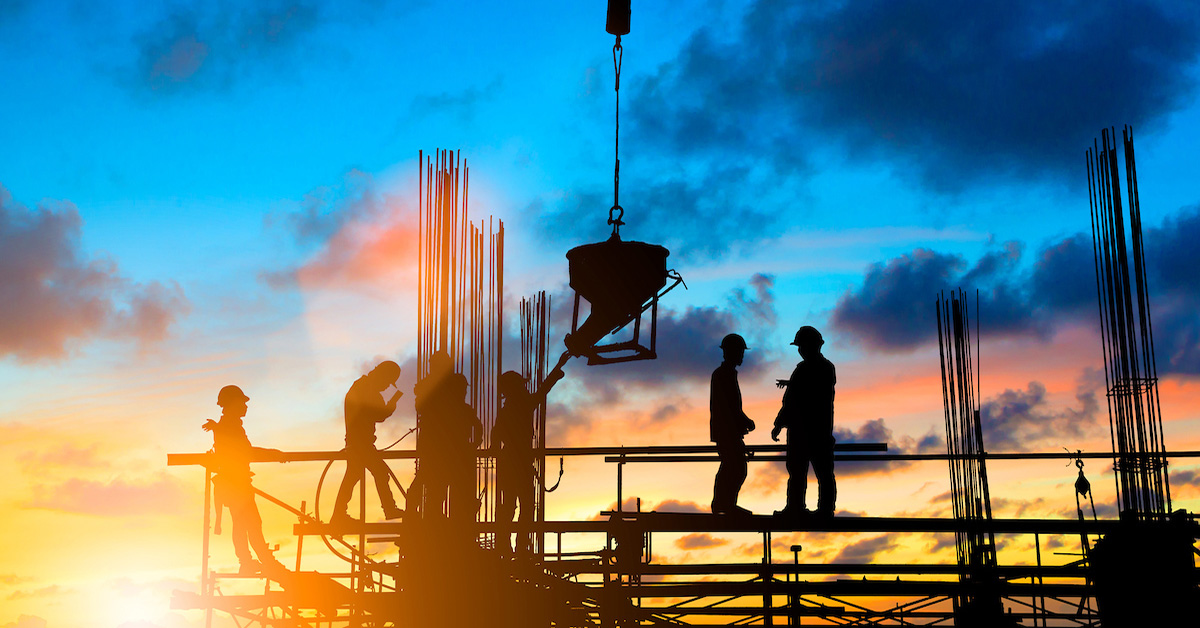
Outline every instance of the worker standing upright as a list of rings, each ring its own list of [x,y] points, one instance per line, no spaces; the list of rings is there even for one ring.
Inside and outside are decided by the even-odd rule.
[[[492,449],[496,457],[497,498],[496,521],[501,524],[511,523],[517,511],[517,502],[520,502],[520,524],[532,523],[535,490],[537,481],[533,448],[535,413],[553,387],[564,375],[561,367],[571,355],[565,354],[559,363],[542,382],[535,393],[528,392],[526,378],[516,371],[505,371],[499,378],[499,391],[502,401],[492,433]],[[498,535],[496,548],[508,552],[512,551],[508,531]],[[529,550],[526,538],[518,544],[521,550]]]
[[[788,380],[780,380],[776,383],[785,389],[782,404],[771,433],[772,439],[778,442],[781,429],[788,428],[786,463],[789,476],[787,487],[787,504],[783,510],[776,511],[776,515],[794,518],[810,514],[805,504],[808,468],[810,464],[818,481],[819,498],[816,514],[822,517],[832,517],[837,496],[833,459],[833,422],[836,375],[835,367],[821,352],[824,341],[818,330],[810,326],[803,326],[796,333],[793,342],[802,358]]]
[[[426,520],[445,517],[460,528],[474,522],[479,505],[476,480],[476,451],[482,439],[482,425],[475,412],[465,399],[469,384],[464,375],[451,372],[439,386],[435,407],[425,407],[430,413],[425,415],[421,429],[420,452],[420,484],[425,492],[422,516]]]
[[[752,512],[737,505],[738,494],[747,476],[747,452],[743,437],[755,429],[755,424],[743,411],[741,394],[737,376],[737,367],[742,364],[747,347],[743,337],[733,332],[725,336],[720,345],[723,352],[723,362],[712,374],[710,389],[710,438],[716,445],[720,464],[714,482],[714,489],[711,507],[713,514],[735,514],[748,515]]]
[[[202,426],[203,430],[212,432],[214,439],[214,453],[216,457],[216,474],[213,479],[219,511],[222,505],[229,508],[232,520],[232,540],[235,552],[240,564],[239,575],[252,575],[260,573],[264,567],[283,569],[273,555],[264,538],[261,517],[256,504],[250,464],[253,457],[277,457],[283,453],[278,450],[251,446],[242,421],[247,412],[249,398],[238,386],[228,385],[219,390],[217,403],[223,410],[219,421],[207,420]]]

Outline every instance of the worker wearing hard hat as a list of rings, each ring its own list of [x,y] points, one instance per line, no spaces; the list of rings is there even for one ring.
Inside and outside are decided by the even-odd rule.
[[[355,485],[366,479],[364,473],[369,471],[373,478],[385,517],[389,519],[399,518],[403,511],[397,506],[389,484],[391,474],[387,465],[375,448],[376,434],[376,424],[385,420],[394,413],[401,391],[397,390],[386,403],[381,393],[397,383],[402,369],[395,361],[382,362],[353,383],[346,395],[344,405],[346,434],[344,451],[347,457],[346,471],[336,496],[331,523],[340,524],[357,522],[346,512]]]
[[[786,464],[789,475],[787,486],[787,506],[776,515],[787,517],[798,517],[810,514],[805,504],[808,468],[811,463],[818,482],[819,496],[816,515],[830,518],[835,510],[836,490],[833,463],[833,412],[836,377],[835,366],[820,352],[824,341],[819,331],[809,325],[798,330],[791,344],[796,346],[802,359],[788,380],[778,380],[777,384],[785,388],[782,404],[771,433],[772,439],[778,442],[781,429],[788,428]]]
[[[460,528],[474,522],[479,506],[476,479],[476,451],[482,439],[482,423],[465,398],[470,384],[462,374],[452,372],[445,376],[438,388],[438,399],[431,400],[437,406],[426,408],[418,447],[420,464],[420,485],[424,491],[424,509],[421,515],[426,519],[446,517]]]
[[[713,514],[731,514],[750,515],[750,511],[737,505],[738,494],[747,476],[747,455],[744,436],[755,429],[755,423],[743,412],[741,392],[737,377],[737,366],[742,364],[747,346],[742,336],[732,333],[725,336],[720,345],[723,352],[723,362],[712,374],[710,389],[710,439],[716,444],[720,464],[714,482],[714,490],[711,508]]]
[[[491,448],[496,458],[496,483],[497,489],[496,520],[498,524],[511,523],[520,501],[520,523],[527,524],[533,521],[535,487],[537,480],[533,451],[535,413],[553,387],[564,375],[562,366],[571,355],[565,354],[559,363],[532,393],[528,390],[528,380],[517,371],[506,371],[498,378],[498,389],[502,401],[491,435]],[[511,552],[509,532],[502,532],[497,537],[496,548],[505,553]],[[527,552],[529,536],[518,537],[518,549]]]
[[[261,517],[256,505],[250,463],[253,458],[276,457],[282,454],[279,450],[254,447],[250,444],[242,420],[247,413],[249,397],[236,385],[222,387],[218,394],[217,403],[223,410],[219,421],[208,420],[201,426],[204,430],[213,432],[216,461],[216,474],[213,478],[216,493],[218,530],[222,505],[229,508],[232,520],[232,540],[240,565],[239,575],[252,575],[260,573],[264,567],[284,569],[273,556],[264,538]]]

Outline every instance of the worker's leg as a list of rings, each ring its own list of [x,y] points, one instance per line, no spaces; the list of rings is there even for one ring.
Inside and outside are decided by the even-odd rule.
[[[223,483],[218,488],[221,500],[230,511],[231,526],[231,538],[236,556],[241,564],[246,564],[253,560],[250,550],[246,530],[246,518],[243,512],[243,505],[237,494],[237,490]]]
[[[274,561],[274,557],[265,540],[262,528],[262,520],[252,491],[247,493],[244,509],[247,539],[259,561],[265,563]]]
[[[398,510],[390,485],[390,474],[386,463],[377,451],[372,451],[369,456],[364,456],[366,467],[374,479],[381,505],[390,519],[392,514],[398,514]]]
[[[793,436],[793,429],[788,429],[786,466],[788,473],[786,510],[798,512],[806,509],[806,494],[808,469],[810,462],[809,454],[802,436],[798,435]]]
[[[823,514],[832,515],[835,508],[837,493],[834,471],[832,440],[819,454],[813,456],[812,461],[813,470],[818,482],[818,488],[819,494],[817,510]]]
[[[362,458],[347,449],[347,462],[346,471],[341,483],[336,497],[333,511],[334,515],[345,514],[355,486],[362,477],[364,466]]]
[[[510,501],[520,501],[520,512],[518,521],[522,526],[522,532],[518,533],[517,545],[520,551],[528,552],[532,551],[531,540],[531,534],[528,530],[528,526],[534,521],[535,503],[535,495],[537,491],[537,480],[532,464],[526,462],[523,466],[516,479],[518,486],[513,487],[515,498]]]
[[[475,462],[473,456],[470,462],[464,461],[455,467],[454,472],[455,476],[450,484],[450,503],[449,514],[451,519],[461,524],[469,524],[475,521],[479,505],[478,497],[476,491]]]
[[[508,462],[498,460],[496,474],[496,521],[499,526],[496,538],[497,549],[508,554],[512,552],[512,544],[510,538],[511,533],[505,524],[510,524],[516,511],[516,502],[517,492],[513,484],[513,477],[514,471]]]
[[[446,506],[449,483],[445,473],[439,470],[438,472],[429,472],[423,478],[425,493],[423,517],[428,518],[444,518],[446,514]]]
[[[714,491],[712,503],[713,512],[720,512],[732,509],[736,505],[738,495],[747,475],[747,465],[744,442],[740,440],[717,442],[717,451],[720,463],[714,482]]]

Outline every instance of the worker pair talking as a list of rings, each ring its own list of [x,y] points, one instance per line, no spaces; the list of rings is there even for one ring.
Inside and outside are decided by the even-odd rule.
[[[783,430],[787,430],[786,467],[789,475],[786,506],[774,514],[783,518],[832,517],[835,508],[836,486],[833,469],[833,408],[836,374],[834,366],[821,352],[824,341],[819,331],[809,325],[798,330],[792,343],[802,358],[788,379],[777,380],[777,385],[785,391],[771,434],[772,439],[777,442]],[[729,334],[722,340],[723,362],[712,374],[710,390],[710,438],[716,445],[720,466],[716,475],[711,506],[713,514],[732,515],[750,515],[750,511],[737,505],[738,493],[747,476],[747,452],[744,437],[756,427],[743,410],[736,368],[742,364],[747,347],[744,338],[737,334]],[[807,471],[811,464],[818,481],[819,498],[816,511],[811,513],[806,506]]]

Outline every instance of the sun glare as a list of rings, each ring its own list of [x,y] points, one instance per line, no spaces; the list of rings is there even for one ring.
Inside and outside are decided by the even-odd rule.
[[[143,626],[157,625],[163,617],[169,610],[169,604],[167,599],[151,590],[146,589],[115,592],[110,596],[108,609],[109,621],[103,622],[97,625],[111,625],[120,628],[139,628]]]

